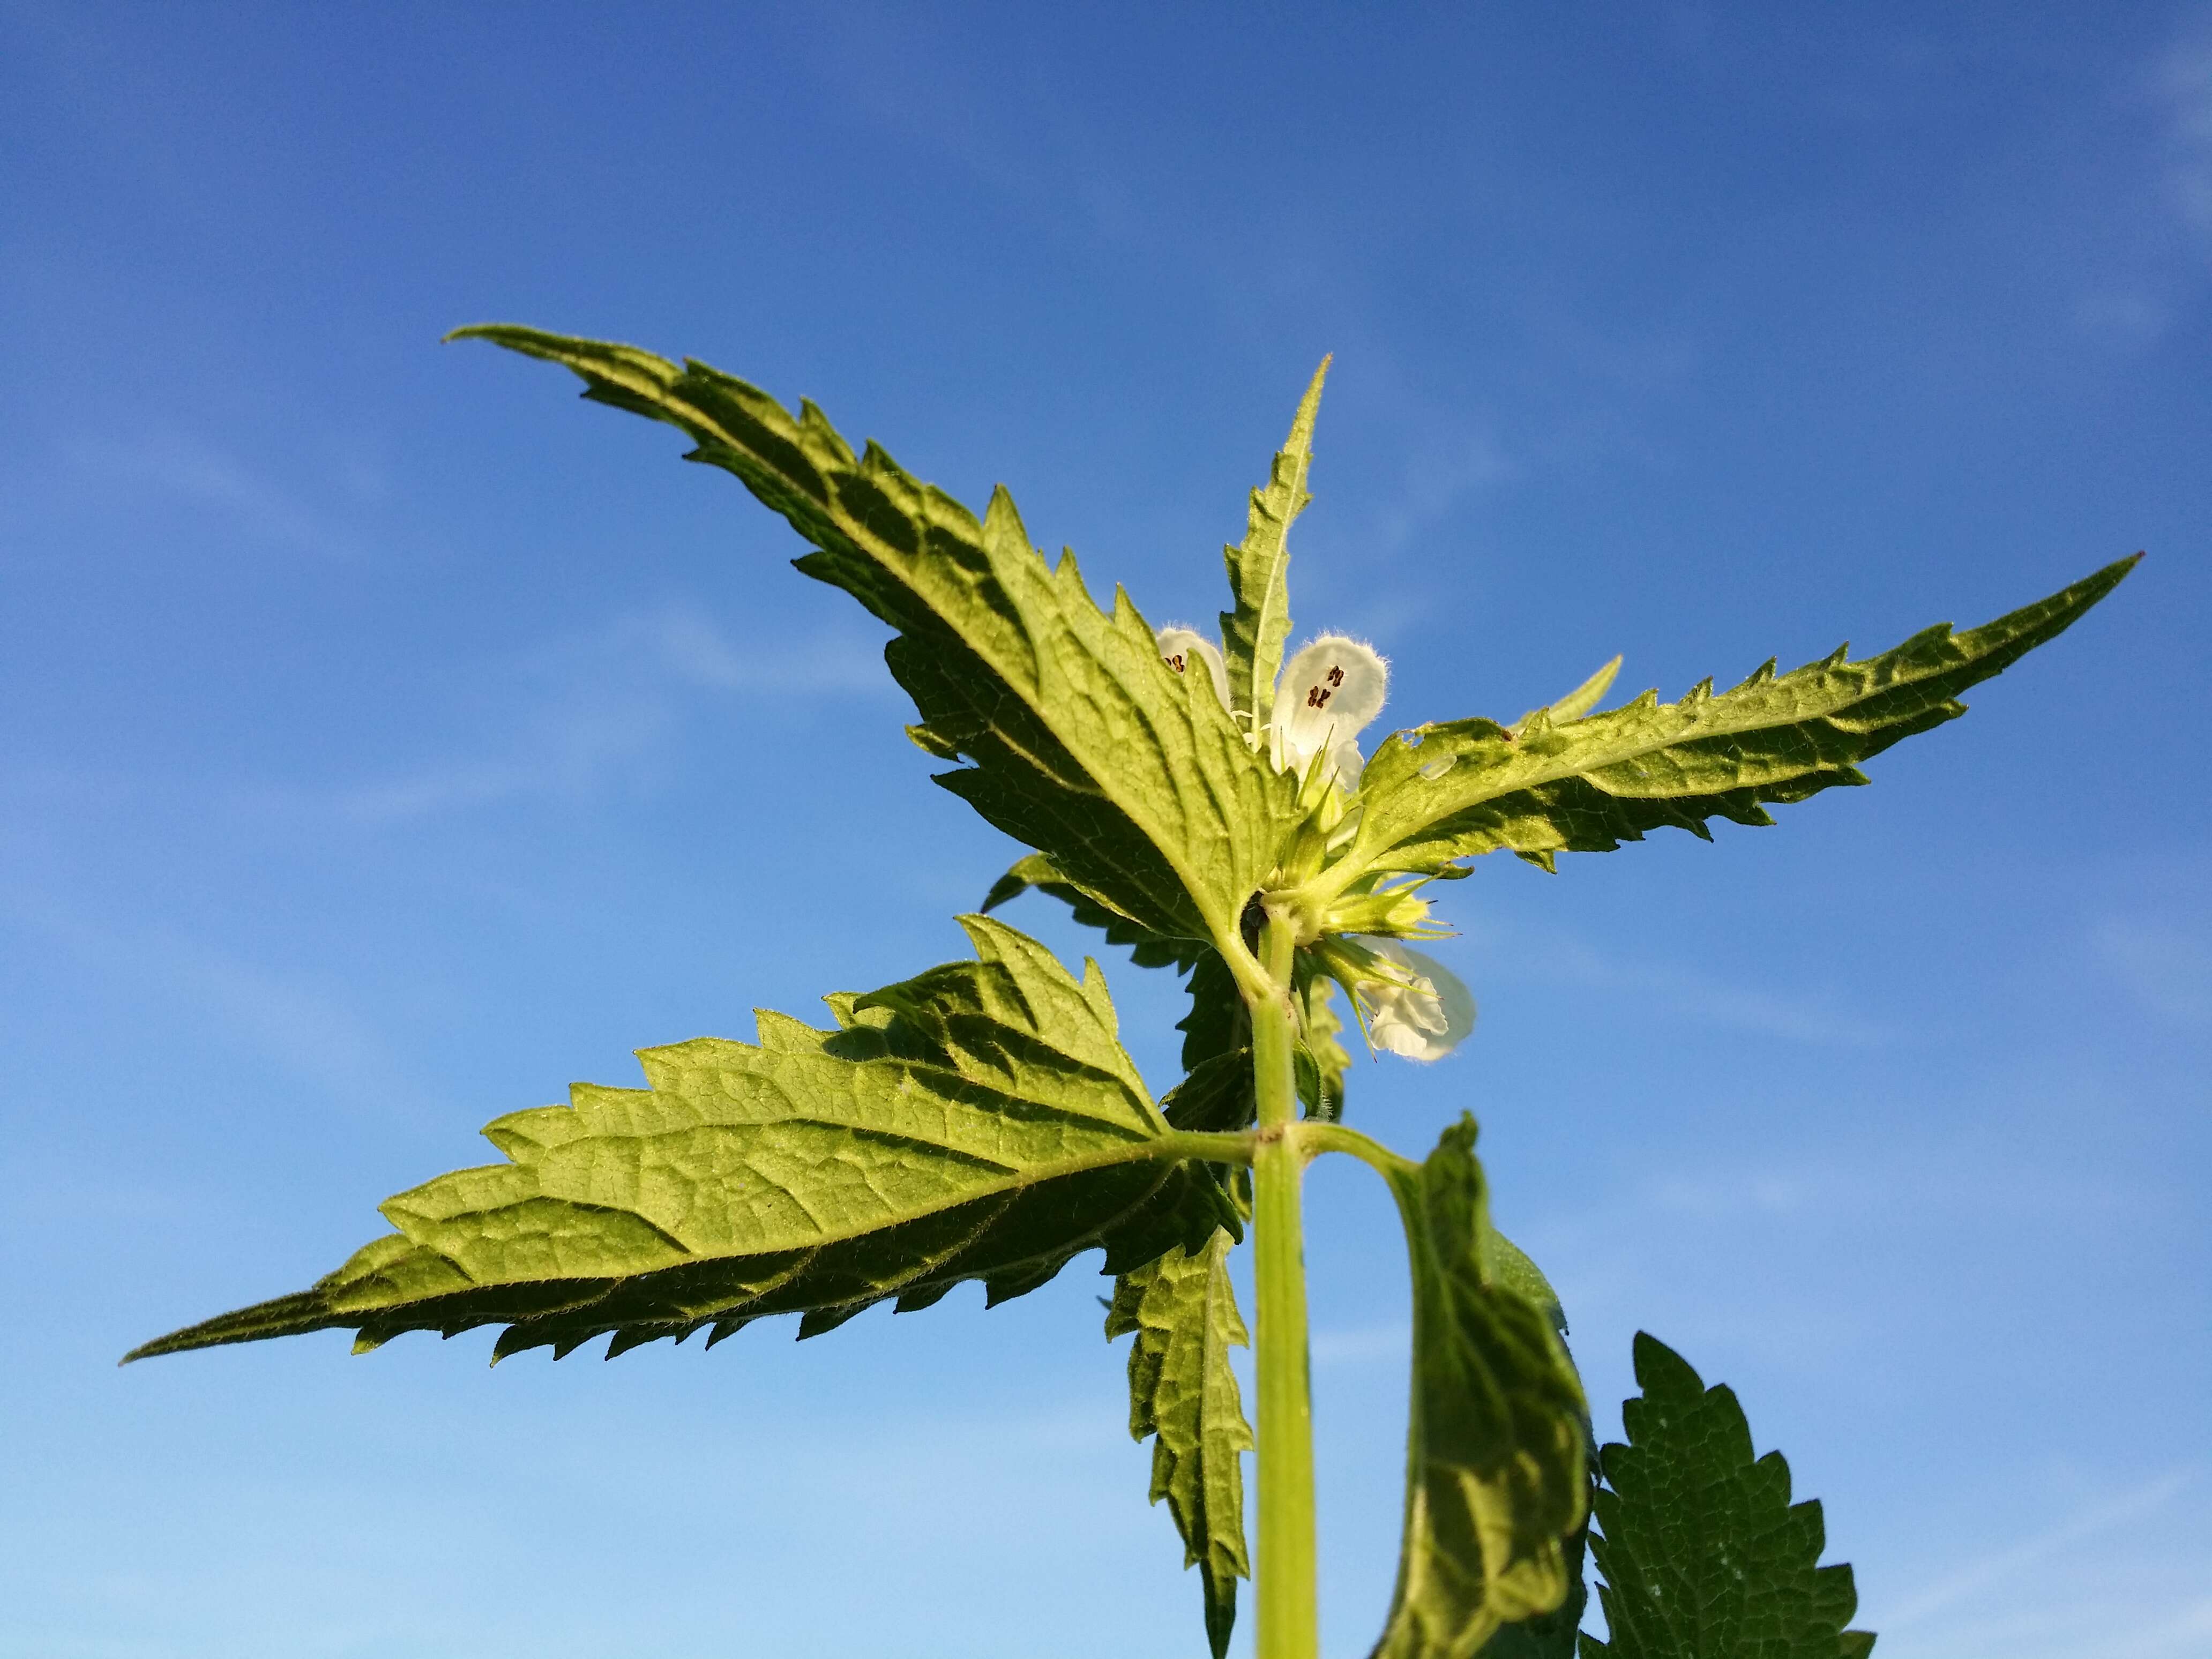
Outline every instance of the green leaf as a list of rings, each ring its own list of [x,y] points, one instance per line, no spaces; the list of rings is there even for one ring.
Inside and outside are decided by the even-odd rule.
[[[1547,1614],[1568,1600],[1572,1584],[1566,1553],[1586,1515],[1585,1408],[1580,1389],[1546,1314],[1495,1273],[1484,1175],[1474,1154],[1475,1124],[1462,1117],[1422,1165],[1407,1164],[1390,1177],[1407,1229],[1413,1284],[1413,1376],[1405,1531],[1396,1595],[1374,1659],[1469,1659],[1504,1624]]]
[[[1599,702],[1615,680],[1623,659],[1617,654],[1565,696],[1547,707],[1529,711],[1510,728],[1516,735],[1540,719],[1547,719],[1552,724],[1563,724],[1584,717]]]
[[[1295,1083],[1305,1119],[1332,1123],[1341,1121],[1350,1055],[1336,1039],[1344,1024],[1332,1006],[1335,982],[1324,974],[1308,972],[1296,998],[1302,1013],[1293,1054]]]
[[[1246,538],[1241,545],[1224,547],[1224,559],[1235,609],[1220,614],[1223,652],[1233,708],[1257,731],[1267,723],[1291,624],[1287,599],[1288,530],[1310,499],[1305,488],[1311,459],[1311,439],[1330,359],[1324,356],[1300,403],[1284,447],[1274,458],[1267,485],[1250,493]]]
[[[1578,1634],[1589,1600],[1584,1569],[1588,1547],[1588,1519],[1566,1546],[1565,1565],[1569,1588],[1565,1601],[1552,1611],[1502,1626],[1478,1651],[1478,1659],[1577,1659]]]
[[[354,1328],[365,1349],[404,1331],[507,1324],[494,1358],[546,1344],[560,1357],[597,1334],[614,1334],[609,1353],[711,1327],[714,1340],[767,1314],[800,1312],[803,1338],[893,1297],[902,1310],[928,1305],[963,1279],[982,1279],[992,1304],[1037,1286],[1081,1250],[1103,1244],[1114,1274],[1241,1224],[1222,1184],[1205,1165],[1176,1162],[1168,1126],[1119,1042],[1113,1006],[1095,963],[1077,981],[1037,942],[987,918],[962,919],[978,955],[869,994],[829,997],[839,1029],[825,1031],[763,1011],[756,1045],[707,1038],[641,1052],[647,1089],[575,1086],[572,1103],[499,1118],[484,1131],[510,1162],[447,1174],[382,1206],[396,1232],[375,1241],[308,1291],[216,1318],[144,1346],[129,1358],[334,1328]]]
[[[585,397],[677,426],[697,444],[685,459],[725,467],[816,547],[797,568],[849,592],[897,632],[885,659],[922,716],[910,735],[931,755],[975,763],[937,778],[1001,830],[1049,856],[1064,879],[1153,933],[1239,951],[1238,915],[1272,870],[1295,818],[1294,783],[1257,757],[1202,677],[1195,685],[1160,661],[1152,629],[1121,591],[1109,614],[1091,599],[1071,553],[1050,568],[1030,543],[1007,492],[997,489],[983,518],[905,472],[872,442],[858,457],[810,403],[795,416],[757,387],[692,361],[680,367],[635,349],[497,325],[456,331],[570,368],[587,383]]]
[[[1160,936],[1113,908],[1103,897],[1067,880],[1047,854],[1032,854],[1017,861],[991,888],[980,909],[987,914],[1031,889],[1048,894],[1069,906],[1074,921],[1102,931],[1108,943],[1131,950],[1133,964],[1142,967],[1173,966],[1188,971],[1201,954],[1213,954],[1209,947],[1195,940]]]
[[[1105,1322],[1108,1340],[1134,1334],[1128,1364],[1133,1438],[1154,1437],[1151,1497],[1155,1504],[1164,1497],[1186,1549],[1186,1565],[1201,1570],[1206,1626],[1215,1659],[1225,1655],[1236,1614],[1236,1579],[1250,1574],[1243,1524],[1243,1489],[1239,1455],[1255,1446],[1228,1351],[1249,1344],[1226,1266],[1233,1239],[1221,1230],[1196,1252],[1179,1248],[1120,1279]]]
[[[1662,1343],[1639,1332],[1634,1344],[1635,1372],[1643,1394],[1623,1407],[1628,1444],[1607,1444],[1600,1455],[1602,1484],[1593,1502],[1599,1534],[1592,1540],[1610,1639],[1582,1638],[1584,1659],[1832,1659],[1865,1653],[1874,1643],[1870,1633],[1844,1630],[1857,1602],[1849,1565],[1818,1566],[1825,1526],[1817,1500],[1791,1504],[1789,1468],[1778,1451],[1755,1458],[1747,1424],[1733,1392],[1723,1385],[1706,1389],[1696,1371]]]
[[[1534,1261],[1501,1232],[1491,1227],[1483,1234],[1483,1267],[1486,1280],[1521,1297],[1541,1311],[1564,1345],[1569,1328],[1559,1295]]]
[[[1553,1611],[1503,1626],[1479,1651],[1479,1659],[1576,1659],[1577,1633],[1589,1599],[1584,1568],[1588,1547],[1587,1494],[1595,1483],[1595,1443],[1586,1412],[1582,1421],[1583,1444],[1590,1466],[1584,1479],[1586,1510],[1583,1523],[1566,1545],[1565,1565],[1569,1586],[1566,1600]],[[1484,1234],[1484,1267],[1492,1284],[1521,1296],[1540,1311],[1559,1340],[1571,1370],[1574,1361],[1565,1346],[1569,1327],[1557,1292],[1534,1261],[1494,1227]]]
[[[1230,1052],[1249,1049],[1251,1041],[1249,1010],[1230,969],[1218,953],[1207,951],[1194,963],[1186,986],[1192,1006],[1176,1028],[1185,1034],[1181,1059],[1186,1071],[1193,1070],[1205,1060]]]
[[[1941,624],[1868,661],[1849,662],[1843,651],[1777,678],[1771,662],[1732,691],[1715,696],[1705,682],[1677,703],[1662,704],[1649,692],[1626,707],[1562,724],[1540,713],[1516,732],[1481,719],[1427,726],[1387,738],[1362,775],[1360,829],[1335,880],[1342,884],[1372,869],[1432,873],[1462,858],[1505,848],[1547,866],[1557,851],[1605,851],[1670,823],[1708,838],[1707,818],[1769,825],[1766,805],[1799,801],[1831,785],[1865,783],[1856,763],[1966,712],[1957,696],[2062,631],[2128,574],[2136,559],[2123,560],[2050,598],[1961,635]]]

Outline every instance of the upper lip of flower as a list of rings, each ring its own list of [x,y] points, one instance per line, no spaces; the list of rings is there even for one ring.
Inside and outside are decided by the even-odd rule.
[[[1371,646],[1339,633],[1318,635],[1286,660],[1277,679],[1273,712],[1262,732],[1251,734],[1255,748],[1264,742],[1271,761],[1280,769],[1304,773],[1316,755],[1326,755],[1325,769],[1334,781],[1348,790],[1355,787],[1364,762],[1354,739],[1379,714],[1387,698],[1388,663]],[[1203,663],[1224,708],[1232,708],[1225,666],[1218,645],[1199,631],[1182,625],[1160,629],[1157,637],[1163,659],[1183,673],[1194,658]]]

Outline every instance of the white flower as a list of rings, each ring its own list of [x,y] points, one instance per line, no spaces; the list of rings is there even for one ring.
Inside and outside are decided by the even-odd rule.
[[[1408,1058],[1429,1062],[1449,1052],[1473,1030],[1476,1018],[1475,1004],[1465,984],[1441,963],[1394,940],[1379,939],[1370,941],[1368,950],[1404,972],[1402,980],[1362,979],[1355,989],[1368,1009],[1367,1029],[1371,1045]]]
[[[1340,635],[1322,635],[1288,659],[1277,681],[1273,714],[1262,733],[1271,758],[1279,769],[1304,774],[1316,754],[1326,754],[1326,775],[1346,789],[1355,787],[1364,763],[1354,738],[1381,711],[1387,695],[1388,664],[1370,646]],[[1181,673],[1194,660],[1204,665],[1224,708],[1231,707],[1226,671],[1218,647],[1197,630],[1178,626],[1161,629],[1157,637],[1163,659]]]
[[[1163,659],[1179,674],[1186,673],[1194,660],[1205,665],[1224,708],[1232,707],[1226,671],[1221,652],[1214,643],[1194,629],[1181,626],[1172,626],[1158,630],[1157,641]]]

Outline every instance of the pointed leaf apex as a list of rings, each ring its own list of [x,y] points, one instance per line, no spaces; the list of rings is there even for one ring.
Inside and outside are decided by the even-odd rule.
[[[1327,376],[1333,362],[1333,353],[1322,358],[1300,401],[1285,449],[1293,454],[1309,449]]]
[[[1662,1341],[1646,1332],[1638,1331],[1632,1346],[1634,1373],[1640,1389],[1648,1394],[1657,1389],[1703,1393],[1705,1386],[1700,1376],[1688,1362]]]

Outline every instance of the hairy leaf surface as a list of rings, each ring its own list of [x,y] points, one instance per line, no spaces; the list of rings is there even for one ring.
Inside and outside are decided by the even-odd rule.
[[[499,1118],[484,1133],[511,1161],[452,1173],[396,1196],[381,1208],[396,1230],[306,1291],[224,1316],[144,1346],[131,1358],[332,1328],[354,1328],[368,1347],[404,1331],[507,1324],[495,1357],[549,1344],[559,1357],[596,1335],[613,1333],[610,1352],[711,1327],[715,1340],[763,1316],[798,1311],[810,1336],[892,1297],[902,1310],[930,1304],[962,1280],[982,1279],[993,1304],[1042,1285],[1081,1249],[1104,1245],[1107,1271],[1118,1273],[1242,1224],[1223,1184],[1205,1166],[1176,1163],[1163,1149],[1170,1130],[1119,1042],[1115,1013],[1095,963],[1077,981],[1037,942],[987,918],[963,919],[978,956],[866,995],[828,998],[839,1029],[825,1031],[763,1011],[756,1045],[707,1038],[641,1052],[647,1089],[576,1086],[570,1104]]]
[[[498,325],[457,331],[568,367],[586,381],[586,397],[678,426],[697,444],[685,459],[724,467],[816,547],[797,568],[849,592],[897,632],[885,659],[922,716],[911,735],[931,755],[975,763],[937,779],[1006,833],[1049,855],[1066,880],[1155,934],[1235,948],[1241,907],[1269,874],[1292,819],[1294,784],[1256,757],[1202,677],[1194,684],[1161,662],[1152,629],[1118,589],[1111,612],[1102,611],[1085,589],[1072,553],[1050,568],[1031,544],[1006,491],[997,489],[982,520],[945,494],[908,476],[872,442],[858,457],[810,403],[795,416],[755,386],[694,362],[679,366],[636,349]]]
[[[1223,653],[1233,708],[1258,732],[1272,716],[1274,690],[1291,626],[1287,593],[1288,530],[1310,500],[1305,487],[1311,460],[1311,440],[1329,361],[1325,356],[1301,401],[1283,449],[1274,458],[1267,485],[1250,493],[1246,537],[1242,544],[1226,547],[1224,555],[1235,608],[1220,614]]]
[[[1120,1279],[1105,1323],[1108,1340],[1134,1334],[1128,1364],[1132,1437],[1154,1438],[1151,1492],[1153,1503],[1165,1498],[1186,1550],[1186,1565],[1200,1569],[1206,1625],[1215,1659],[1225,1655],[1236,1614],[1236,1579],[1250,1574],[1243,1524],[1243,1490],[1239,1455],[1255,1445],[1230,1360],[1230,1348],[1249,1343],[1226,1267],[1232,1238],[1222,1230],[1195,1252],[1180,1247]]]
[[[1694,1370],[1657,1340],[1639,1332],[1634,1344],[1635,1372],[1643,1394],[1623,1407],[1628,1444],[1608,1444],[1601,1453],[1601,1485],[1593,1502],[1599,1532],[1591,1537],[1610,1638],[1582,1638],[1583,1659],[1832,1659],[1865,1653],[1874,1644],[1870,1633],[1844,1630],[1857,1602],[1849,1565],[1818,1566],[1825,1526],[1818,1501],[1791,1504],[1789,1468],[1778,1451],[1755,1457],[1747,1422],[1733,1392],[1723,1385],[1707,1389]]]
[[[1361,823],[1348,867],[1433,873],[1459,859],[1504,848],[1547,866],[1558,851],[1605,851],[1668,824],[1707,837],[1706,819],[1769,825],[1768,805],[1799,801],[1829,786],[1866,782],[1856,763],[1966,712],[1958,695],[2061,632],[2127,575],[2136,559],[2122,560],[2047,599],[1961,635],[1942,623],[1867,661],[1848,661],[1843,651],[1777,678],[1770,663],[1734,690],[1716,696],[1705,682],[1677,703],[1660,704],[1652,692],[1613,711],[1560,722],[1541,710],[1512,730],[1480,719],[1426,726],[1387,738],[1361,777]]]
[[[1446,1132],[1429,1159],[1392,1177],[1407,1228],[1413,1282],[1413,1377],[1405,1530],[1396,1594],[1375,1659],[1469,1659],[1506,1623],[1548,1614],[1567,1600],[1571,1584],[1565,1555],[1585,1516],[1584,1401],[1545,1310],[1504,1283],[1492,1265],[1511,1261],[1490,1243],[1486,1182],[1474,1152],[1475,1126],[1467,1118]]]

